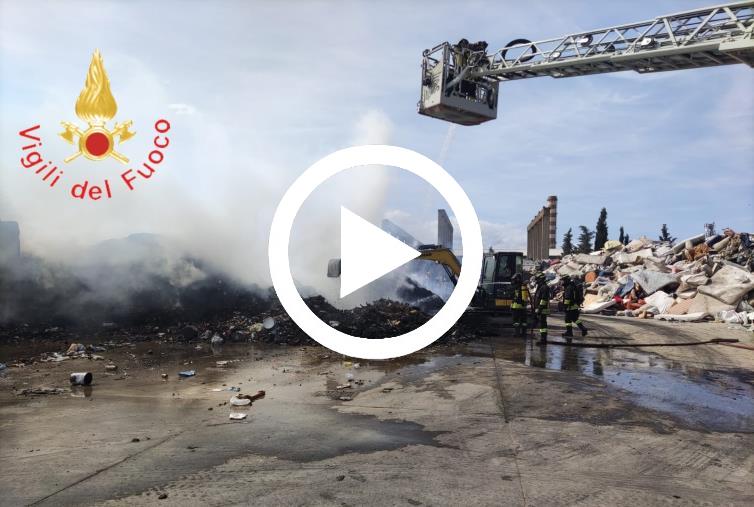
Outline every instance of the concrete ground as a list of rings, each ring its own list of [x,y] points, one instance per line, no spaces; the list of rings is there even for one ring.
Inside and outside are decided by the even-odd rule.
[[[491,337],[464,346],[435,346],[402,359],[384,362],[349,360],[320,347],[262,348],[252,345],[196,350],[192,346],[151,343],[114,348],[102,354],[120,366],[116,374],[105,374],[103,362],[81,359],[7,369],[0,377],[0,505],[374,505],[754,505],[754,350],[718,345],[609,349],[537,345],[497,331],[495,322],[489,326]],[[736,337],[751,344],[751,332],[721,324],[678,324],[591,316],[585,320],[593,331],[584,341],[626,344],[687,342]],[[229,408],[227,386],[238,386],[248,394],[264,389],[267,395],[249,408]],[[68,372],[92,370],[96,381],[91,388],[72,389],[66,386]],[[64,394],[20,397],[20,389],[39,386],[65,386]],[[0,349],[0,361],[6,362],[21,350]],[[196,377],[177,379],[178,370],[196,369]],[[230,411],[247,413],[244,421],[229,421]],[[233,361],[221,369],[218,360]]]

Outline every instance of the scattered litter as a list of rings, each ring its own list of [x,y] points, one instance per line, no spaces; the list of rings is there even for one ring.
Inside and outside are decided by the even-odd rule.
[[[59,362],[64,361],[70,359],[70,358],[62,354],[57,352],[53,352],[53,353],[47,355],[40,360],[42,362]]]
[[[51,387],[39,387],[35,388],[28,388],[24,389],[17,394],[26,396],[33,395],[54,395],[61,394],[65,392],[65,390],[61,388]]]
[[[229,361],[227,360],[223,360],[219,361],[216,361],[216,366],[222,368],[227,367],[229,363]]]
[[[251,399],[245,398],[240,398],[236,396],[234,396],[230,398],[230,404],[234,406],[246,406],[251,404],[252,403]]]
[[[66,352],[66,355],[70,356],[81,353],[85,353],[86,352],[86,348],[83,344],[79,343],[72,343],[69,347]]]
[[[7,367],[8,366],[4,363],[0,363],[0,371],[5,370]]]
[[[346,385],[340,385],[336,386],[336,390],[349,389],[353,387],[349,384],[344,384]]]
[[[70,373],[70,383],[73,385],[88,385],[92,384],[93,376],[91,372],[79,372],[75,373]]]
[[[218,345],[223,344],[224,340],[220,335],[216,334],[212,336],[211,340],[211,344],[214,345]]]
[[[223,391],[232,392],[240,392],[240,387],[234,386],[229,386],[231,387],[221,388],[214,388],[210,390],[213,392],[225,392]]]
[[[262,324],[264,328],[265,329],[269,330],[273,328],[274,327],[276,323],[274,318],[270,317],[266,317],[263,321]]]
[[[162,379],[165,380],[168,378],[168,374],[166,373],[162,373],[161,376]]]
[[[229,419],[234,420],[242,420],[246,418],[248,414],[244,413],[235,413],[231,412],[229,415]]]
[[[181,377],[190,377],[195,376],[196,373],[195,370],[188,370],[184,371],[181,371],[177,374]]]
[[[233,399],[236,399],[240,401],[244,401],[248,400],[249,403],[265,397],[266,393],[262,389],[253,395],[239,394],[235,396],[231,399],[231,404]],[[247,402],[243,405],[248,404]]]
[[[105,365],[105,370],[109,372],[114,372],[118,370],[118,366],[112,363],[110,364]]]

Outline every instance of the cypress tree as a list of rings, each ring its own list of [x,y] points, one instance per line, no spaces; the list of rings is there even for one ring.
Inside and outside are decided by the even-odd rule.
[[[595,232],[589,230],[586,226],[582,225],[578,227],[580,227],[579,243],[577,249],[578,253],[589,253],[591,250],[592,242]]]
[[[563,255],[567,255],[574,252],[573,237],[572,229],[570,227],[567,232],[564,234],[561,246]]]
[[[660,241],[664,241],[668,242],[672,245],[676,240],[677,238],[673,237],[670,235],[666,224],[662,224],[661,232],[659,238]]]
[[[603,207],[600,212],[595,231],[595,237],[594,250],[599,250],[603,248],[604,244],[608,241],[608,237],[607,214],[606,208]]]

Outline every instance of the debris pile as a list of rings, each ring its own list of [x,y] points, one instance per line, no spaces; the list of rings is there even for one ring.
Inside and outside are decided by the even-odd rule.
[[[583,276],[585,296],[583,313],[593,313],[689,322],[714,319],[722,322],[748,325],[754,321],[754,243],[751,235],[726,229],[723,234],[710,237],[701,234],[675,244],[650,240],[644,237],[632,241],[625,246],[617,241],[608,241],[602,251],[569,255],[547,268],[546,273],[551,288],[559,288],[562,275]],[[555,300],[562,301],[562,291],[555,295]]]
[[[147,324],[90,328],[68,328],[64,327],[44,328],[26,326],[0,326],[0,343],[45,342],[65,342],[63,350],[42,352],[39,356],[21,360],[32,365],[34,361],[57,362],[79,359],[106,360],[100,353],[139,342],[180,343],[204,342],[213,348],[221,347],[225,343],[244,343],[249,342],[296,345],[312,345],[316,344],[293,321],[276,298],[272,295],[262,311],[256,305],[214,315],[208,318],[203,315],[193,320],[173,323],[172,316],[168,316],[166,325]],[[413,305],[388,299],[382,299],[348,310],[336,309],[322,295],[303,299],[308,307],[324,322],[336,329],[350,335],[374,339],[398,336],[418,328],[432,318],[430,314]],[[442,339],[447,342],[466,341],[480,335],[478,324],[461,319]],[[98,344],[81,344],[82,340],[93,341]],[[105,365],[105,370],[110,372],[110,365]]]
[[[380,338],[400,335],[408,332],[425,323],[430,317],[418,309],[404,303],[383,299],[349,310],[340,310],[332,306],[321,296],[305,298],[305,304],[321,319],[332,327],[350,335],[368,338]],[[216,331],[230,341],[257,341],[266,343],[289,344],[294,345],[314,343],[290,318],[279,302],[275,301],[269,311],[252,316],[235,315],[232,319],[221,324]]]

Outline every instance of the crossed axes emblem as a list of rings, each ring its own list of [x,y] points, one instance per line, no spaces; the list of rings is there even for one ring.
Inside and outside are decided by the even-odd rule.
[[[68,163],[82,155],[91,160],[101,160],[110,156],[124,164],[128,163],[129,159],[115,150],[116,140],[118,145],[133,137],[135,133],[129,130],[133,122],[129,120],[123,123],[116,123],[112,132],[103,125],[89,125],[88,129],[83,131],[75,124],[68,122],[60,122],[65,130],[59,135],[70,144],[78,145],[79,151],[64,159],[64,163]]]

